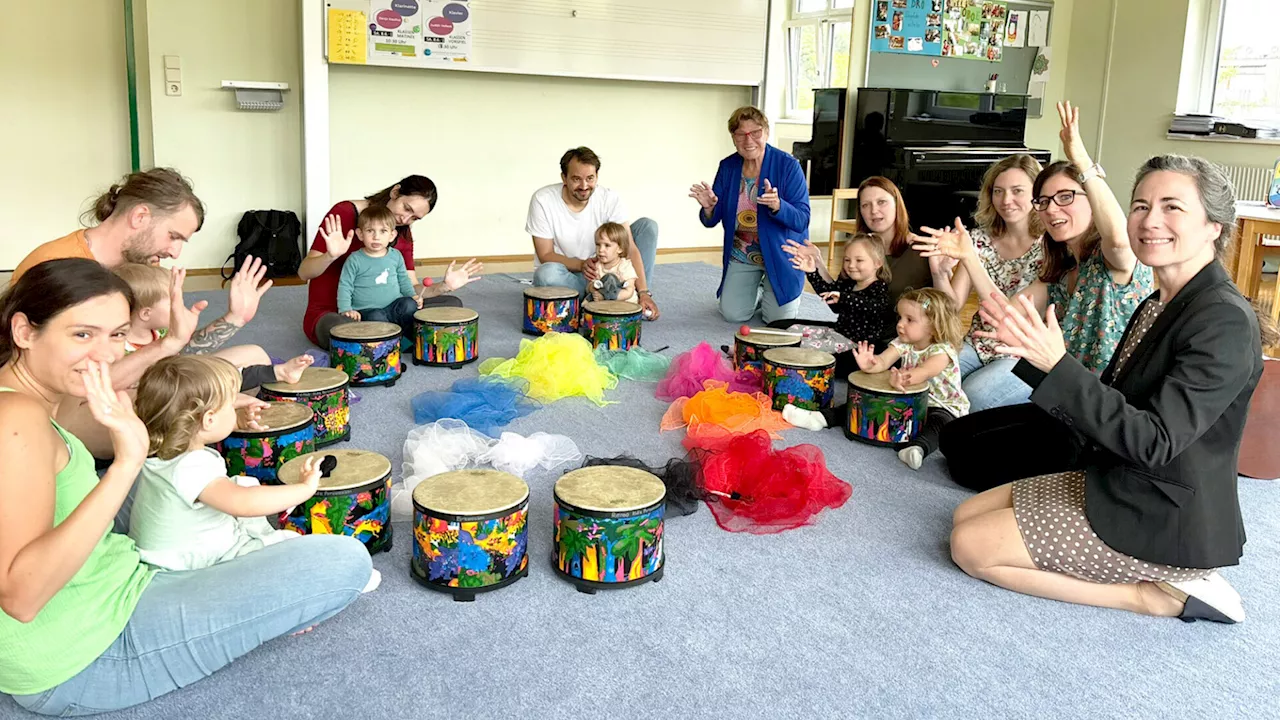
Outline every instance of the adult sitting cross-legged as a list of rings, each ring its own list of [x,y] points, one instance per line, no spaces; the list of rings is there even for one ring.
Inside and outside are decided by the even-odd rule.
[[[301,326],[308,339],[323,349],[328,349],[331,330],[338,325],[357,321],[338,312],[338,288],[345,260],[363,246],[354,240],[358,215],[372,204],[386,206],[395,218],[395,237],[390,247],[402,256],[408,276],[422,299],[422,306],[462,306],[461,300],[448,294],[480,278],[484,266],[474,258],[457,267],[455,262],[451,262],[441,282],[419,281],[415,267],[414,240],[411,225],[431,212],[437,205],[438,191],[433,181],[421,175],[410,175],[395,184],[367,197],[337,202],[329,211],[318,229],[309,252],[301,264],[297,275],[308,282],[308,301]]]
[[[535,254],[534,286],[566,286],[584,295],[589,285],[601,279],[602,274],[595,256],[597,231],[604,223],[613,222],[624,226],[630,235],[628,246],[639,252],[641,263],[633,264],[636,275],[634,288],[646,319],[655,320],[660,314],[652,295],[650,282],[656,257],[658,238],[657,222],[644,217],[631,220],[619,195],[611,189],[597,186],[601,162],[599,156],[586,146],[567,150],[560,160],[561,182],[546,186],[536,191],[530,201],[525,230],[532,236]]]
[[[37,247],[16,267],[10,282],[15,283],[34,266],[49,260],[67,258],[92,259],[112,270],[129,263],[153,264],[163,259],[178,259],[186,243],[202,227],[205,209],[188,181],[172,168],[156,168],[129,174],[98,198],[89,214],[98,223]],[[182,303],[182,272],[178,270],[178,281],[170,306],[171,323],[167,335],[120,360],[113,370],[116,385],[122,388],[134,388],[144,371],[161,358],[179,353],[197,354],[214,353],[241,368],[272,363],[268,354],[256,345],[223,347],[226,342],[255,316],[262,295],[271,287],[270,281],[262,282],[265,271],[260,261],[248,257],[229,285],[229,312],[202,329],[195,330],[199,312],[208,304],[202,301],[189,308]],[[110,458],[111,445],[107,430],[94,420],[83,401],[70,401],[59,407],[57,421],[83,441],[96,458]]]
[[[1033,388],[1031,400],[1048,417],[1032,434],[1006,434],[1006,442],[985,447],[989,459],[1026,472],[1021,479],[978,494],[955,509],[951,556],[968,575],[1017,592],[1072,603],[1127,610],[1150,615],[1237,622],[1245,616],[1240,598],[1217,570],[1238,563],[1246,540],[1237,493],[1237,461],[1249,404],[1264,368],[1259,318],[1223,267],[1236,218],[1232,187],[1221,171],[1202,159],[1171,155],[1151,158],[1137,174],[1126,232],[1137,260],[1154,269],[1160,289],[1146,298],[1125,328],[1117,350],[1100,376],[1069,352],[1054,313],[1042,318],[1026,295],[1008,301],[997,292],[984,302],[983,313],[995,328],[1000,352],[1022,358],[1013,371]],[[1061,458],[1056,467],[1046,469],[1036,456]]]

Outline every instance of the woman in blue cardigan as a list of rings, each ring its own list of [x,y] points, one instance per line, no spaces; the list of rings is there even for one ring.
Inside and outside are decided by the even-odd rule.
[[[786,239],[807,239],[810,214],[807,181],[796,158],[768,144],[769,122],[759,109],[747,105],[734,111],[727,123],[737,151],[720,162],[713,186],[701,182],[692,187],[690,195],[700,203],[699,219],[707,228],[721,223],[725,236],[722,277],[718,295],[720,312],[726,320],[736,323],[749,321],[759,308],[766,323],[796,317],[805,280],[804,273],[792,267],[783,245]]]

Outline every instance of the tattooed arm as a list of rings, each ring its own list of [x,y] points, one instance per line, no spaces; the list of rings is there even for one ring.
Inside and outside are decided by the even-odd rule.
[[[229,321],[224,317],[217,320],[194,334],[189,342],[181,352],[185,355],[199,355],[211,353],[219,349],[242,327]]]

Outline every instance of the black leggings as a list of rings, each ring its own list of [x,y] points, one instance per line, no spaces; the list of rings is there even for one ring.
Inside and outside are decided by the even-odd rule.
[[[947,425],[940,435],[939,448],[947,460],[952,479],[959,485],[980,492],[1000,486],[1019,479],[1080,469],[1084,442],[1080,435],[1036,405],[1028,403],[985,410],[962,417]]]
[[[315,331],[318,347],[325,350],[329,350],[330,340],[330,334],[333,328],[339,325],[357,321],[336,312],[330,312],[320,317],[317,321]],[[458,297],[450,295],[441,295],[424,299],[422,308],[433,307],[463,307],[463,303]]]

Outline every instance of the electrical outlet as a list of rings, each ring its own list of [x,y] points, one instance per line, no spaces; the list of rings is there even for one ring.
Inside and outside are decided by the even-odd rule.
[[[167,81],[165,85],[165,94],[168,96],[182,96],[182,83],[179,81]]]

